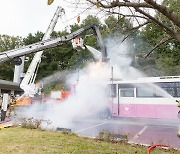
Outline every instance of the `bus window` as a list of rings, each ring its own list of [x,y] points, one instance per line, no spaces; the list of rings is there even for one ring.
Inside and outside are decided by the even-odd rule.
[[[163,83],[158,83],[160,86],[161,87],[172,96],[175,97],[180,97],[180,82],[161,82]]]
[[[138,87],[137,90],[137,97],[154,97],[154,94],[153,89],[144,87]]]
[[[134,89],[131,89],[127,88],[125,89],[120,89],[120,96],[123,97],[134,97]]]
[[[180,97],[180,88],[177,88],[177,97]]]
[[[175,89],[170,87],[168,88],[162,88],[167,92],[172,96],[175,97]]]

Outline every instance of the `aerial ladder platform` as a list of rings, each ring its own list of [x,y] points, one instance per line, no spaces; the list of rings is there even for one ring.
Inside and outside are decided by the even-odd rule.
[[[20,85],[20,88],[24,90],[26,96],[27,95],[33,95],[37,93],[36,87],[34,83],[36,78],[39,65],[41,61],[41,57],[44,51],[42,51],[44,50],[40,51],[36,53],[35,54],[31,63]],[[46,35],[44,35],[42,40],[46,40],[50,38],[51,34],[52,33],[59,18],[60,17],[65,14],[65,10],[62,7],[58,6],[56,11],[45,34]]]
[[[100,31],[99,30],[98,26],[94,25],[95,24],[92,24],[85,26],[74,32],[65,36],[49,39],[45,40],[32,44],[22,47],[15,49],[10,50],[0,53],[0,63],[10,60],[12,60],[15,58],[20,57],[24,55],[28,55],[28,54],[37,52],[43,50],[56,47],[62,45],[62,44],[75,38],[81,34],[82,33],[90,29],[93,29],[96,35],[97,39],[100,49],[100,51],[102,55],[102,61],[104,61],[104,63],[107,59],[107,54],[106,49],[103,42]],[[15,62],[17,61],[19,60],[15,60]]]

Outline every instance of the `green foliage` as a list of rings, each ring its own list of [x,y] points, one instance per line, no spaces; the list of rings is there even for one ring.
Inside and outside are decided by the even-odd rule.
[[[13,49],[18,47],[22,45],[22,38],[18,37],[11,36],[13,37],[6,35],[0,35],[0,52]],[[8,80],[12,80],[13,78],[14,65],[11,60],[9,61],[4,63],[0,63],[0,79]]]
[[[158,57],[156,61],[158,68],[160,68],[164,74],[165,75],[179,75],[180,73],[180,44],[176,41],[173,40],[168,43],[160,47],[157,51],[157,55]]]
[[[124,134],[119,133],[121,134],[116,134],[113,132],[111,132],[103,130],[104,131],[99,132],[98,137],[97,135],[96,139],[102,141],[110,142],[114,143],[112,142],[122,141],[127,142],[128,140],[128,135]]]
[[[66,44],[65,44],[60,47],[50,49],[46,50],[43,54],[42,61],[40,64],[38,74],[39,72],[39,75],[37,79],[38,80],[51,74],[55,72],[56,71],[61,71],[69,68],[69,60],[73,54],[73,50],[71,45],[72,44],[68,43]]]
[[[84,19],[81,25],[81,27],[88,25],[93,24],[100,26],[101,24],[101,23],[99,19],[100,18],[95,17],[97,16],[88,15],[85,20]]]
[[[163,0],[163,3],[162,4],[168,8],[173,14],[174,15],[178,17],[180,17],[180,10],[179,12],[180,5],[180,1],[178,0]],[[157,13],[157,18],[160,18],[161,19],[161,23],[162,21],[164,25],[165,24],[170,27],[174,29],[179,30],[180,33],[180,29],[178,27],[174,27],[172,24],[166,17],[159,13],[158,15]]]
[[[70,25],[71,31],[72,32],[73,32],[81,28],[81,26],[77,24],[73,24],[75,25]]]
[[[44,153],[65,154],[69,153],[80,154],[108,154],[115,153],[120,154],[118,153],[127,154],[144,154],[147,149],[147,147],[145,147],[137,145],[132,145],[125,143],[120,142],[114,143],[108,143],[103,141],[99,141],[89,138],[81,137],[73,135],[66,135],[59,132],[51,131],[43,131],[35,129],[24,129],[16,127],[1,130],[1,133],[0,144],[4,146],[1,147],[1,153],[16,153],[20,154],[29,153],[41,154]],[[169,150],[155,149],[156,154],[157,153],[168,153],[166,154],[172,153],[177,154],[180,152],[176,150]]]
[[[43,92],[46,94],[44,95],[49,94],[51,94],[49,93],[53,90],[51,89],[54,89],[54,85],[51,83],[47,84],[47,85],[43,87]]]
[[[59,83],[55,85],[54,90],[67,90],[66,87],[67,86],[63,83]]]
[[[21,127],[23,128],[32,129],[36,129],[40,128],[41,122],[43,121],[39,120],[36,119],[36,121],[34,118],[30,118],[26,119],[27,118],[22,118],[21,121]]]
[[[23,44],[26,45],[32,44],[38,42],[42,40],[44,34],[42,32],[38,32],[34,34],[34,35],[30,33],[26,38],[23,38]],[[34,53],[30,54],[29,54],[25,57],[27,58],[28,56],[28,61],[25,62],[24,71],[25,72],[26,72],[34,56]]]
[[[21,37],[17,37],[5,35],[0,35],[0,52],[7,50],[9,50],[19,47],[21,44],[22,46],[22,38]]]
[[[42,40],[44,34],[43,33],[38,31],[39,32],[35,33],[34,37],[31,33],[29,34],[28,34],[27,38],[24,38],[23,41],[24,45],[28,45],[34,43],[35,43]]]
[[[33,129],[42,129],[42,124],[46,125],[48,127],[52,122],[49,120],[35,119],[32,117],[30,118],[22,118],[20,119],[21,125],[22,128]]]
[[[71,42],[67,42],[57,47],[48,49],[43,53],[42,60],[39,67],[38,72],[38,74],[36,80],[39,80],[54,73],[58,71],[60,71],[73,68],[80,67],[82,66],[84,61],[90,57],[89,54],[90,56],[89,52],[81,50],[82,51],[78,52],[72,48]],[[43,35],[43,34],[39,32],[34,35],[34,36],[31,34],[29,34],[27,38],[24,39],[25,44],[29,44],[34,43],[41,40]],[[52,33],[52,37],[58,37],[63,36],[69,34],[65,31],[61,32],[54,32]],[[33,57],[33,55],[29,55],[30,59],[28,63],[26,63],[26,70],[29,65]],[[80,28],[76,25],[72,25],[72,31],[76,29],[75,27]]]
[[[105,23],[107,27],[106,28],[106,32],[109,34],[114,34],[118,35],[127,34],[127,30],[131,29],[132,27],[132,23],[127,19],[123,17],[124,18],[117,18],[114,16],[109,16],[106,20],[105,18]]]
[[[150,59],[154,59],[154,68],[157,70],[159,70],[159,74],[156,75],[179,75],[180,73],[180,48],[179,42],[174,40],[172,40],[166,43],[165,43],[155,50],[151,56],[146,59],[147,61]],[[148,24],[143,30],[141,33],[141,35],[145,42],[146,46],[143,46],[144,50],[147,51],[151,51],[152,48],[164,38],[168,37],[167,36],[165,32],[160,28],[156,25],[152,24]],[[165,5],[173,11],[173,13],[179,16],[180,16],[179,10],[180,4],[177,0],[164,0],[163,3]],[[164,24],[169,27],[172,27],[172,26],[171,22],[161,14],[159,13],[154,16],[163,22],[163,24]],[[146,67],[148,66],[146,65],[141,65],[141,68]],[[175,27],[172,28],[174,28],[178,30],[180,30],[179,28]]]

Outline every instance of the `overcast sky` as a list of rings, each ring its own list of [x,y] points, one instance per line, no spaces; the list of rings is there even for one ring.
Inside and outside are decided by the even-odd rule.
[[[56,31],[64,30],[66,25],[70,25],[76,23],[77,23],[77,17],[80,13],[81,19],[81,21],[86,18],[86,16],[90,14],[96,16],[97,14],[101,21],[105,18],[101,17],[105,17],[103,12],[99,12],[99,10],[95,8],[95,9],[92,8],[90,4],[78,5],[78,10],[73,2],[79,2],[85,3],[85,0],[54,0],[54,1],[51,5],[47,5],[47,0],[0,0],[0,35],[4,34],[12,36],[20,36],[25,37],[30,33],[34,34],[38,31],[45,33],[48,26],[58,6],[60,6],[64,8],[67,16],[63,16],[63,20],[59,19],[57,24],[55,28]],[[87,7],[91,9],[86,9]]]
[[[66,17],[68,21],[69,25],[70,24],[77,22],[76,18],[72,19],[73,17],[77,16],[80,11],[72,7],[68,7],[71,5],[68,3],[66,3],[62,0],[55,0],[54,3],[48,6],[47,4],[47,0],[0,0],[0,34],[6,34],[12,36],[20,36],[25,37],[30,33],[34,34],[34,33],[38,31],[45,32],[57,8],[57,6],[60,6],[64,8],[66,12]],[[55,30],[60,30],[64,29],[65,25],[62,21],[60,18],[56,26]]]

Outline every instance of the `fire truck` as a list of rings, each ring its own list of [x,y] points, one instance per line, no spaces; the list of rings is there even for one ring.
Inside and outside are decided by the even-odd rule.
[[[99,60],[103,61],[104,63],[107,59],[107,53],[98,26],[94,25],[95,24],[88,25],[84,27],[79,29],[76,31],[65,36],[54,38],[50,38],[50,35],[54,29],[55,26],[59,17],[61,17],[65,12],[63,8],[59,7],[58,7],[50,24],[44,36],[42,41],[32,44],[11,50],[5,51],[0,53],[0,63],[10,60],[16,65],[21,65],[22,61],[21,57],[27,55],[31,53],[35,53],[35,55],[21,83],[20,84],[21,90],[22,88],[24,92],[23,97],[22,96],[20,100],[19,98],[19,104],[22,104],[22,102],[27,105],[31,103],[33,98],[35,99],[38,94],[40,94],[37,98],[41,100],[45,100],[44,96],[37,88],[34,83],[37,75],[38,67],[41,61],[41,57],[44,51],[43,50],[56,47],[62,45],[68,41],[72,41],[72,46],[75,48],[79,48],[80,46],[83,50],[85,47],[83,40],[79,35],[83,33],[90,29],[94,30],[94,35],[96,35],[98,44],[100,48],[100,52],[96,50],[97,53],[101,55]],[[94,54],[94,50],[88,50]],[[41,86],[38,88],[40,89],[43,87]],[[34,97],[29,97],[32,96]]]

